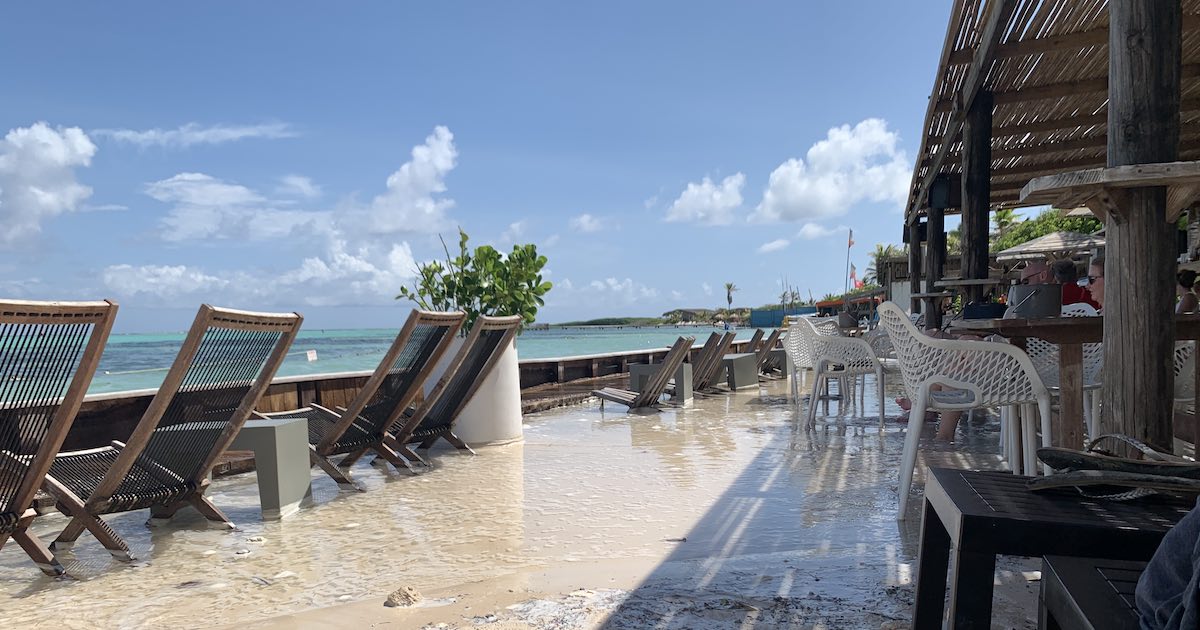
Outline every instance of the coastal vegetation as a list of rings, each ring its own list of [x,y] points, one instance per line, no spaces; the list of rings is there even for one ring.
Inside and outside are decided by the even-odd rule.
[[[416,284],[412,287],[402,287],[396,299],[408,299],[424,309],[443,311],[461,310],[467,314],[462,332],[468,331],[480,315],[497,316],[520,315],[525,325],[533,324],[539,307],[544,306],[544,296],[552,287],[552,283],[544,280],[541,272],[547,262],[547,257],[539,255],[534,244],[515,245],[506,256],[490,245],[479,246],[472,251],[468,248],[468,234],[459,228],[459,255],[452,257],[443,238],[442,242],[446,257],[445,263],[434,261],[418,265]]]

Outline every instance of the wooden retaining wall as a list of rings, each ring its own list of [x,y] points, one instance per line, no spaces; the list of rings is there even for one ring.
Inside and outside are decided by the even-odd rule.
[[[156,389],[92,395],[86,397],[63,447],[65,451],[103,446],[114,440],[126,441],[148,406]],[[519,362],[520,379],[522,390],[542,385],[627,373],[629,364],[660,362],[668,351],[666,347],[658,349],[560,358],[523,360]],[[365,383],[372,371],[282,377],[275,379],[256,407],[262,412],[285,411],[315,403],[329,408],[347,405]],[[736,352],[746,351],[747,341],[735,341],[730,350]],[[691,358],[695,357],[701,348],[692,348]]]

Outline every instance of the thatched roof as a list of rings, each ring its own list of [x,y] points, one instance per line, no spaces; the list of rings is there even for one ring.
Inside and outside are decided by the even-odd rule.
[[[954,0],[926,117],[906,211],[910,221],[924,212],[928,188],[936,175],[961,173],[961,131],[968,108],[981,91],[990,91],[994,96],[991,193],[992,207],[1017,207],[1020,189],[1033,177],[1106,165],[1108,76],[1108,9],[1105,0]],[[1200,0],[1182,0],[1182,55],[1180,160],[1200,160]]]
[[[1053,232],[997,253],[997,261],[1034,260],[1049,258],[1065,258],[1077,253],[1104,246],[1105,242],[1103,237],[1075,232]]]

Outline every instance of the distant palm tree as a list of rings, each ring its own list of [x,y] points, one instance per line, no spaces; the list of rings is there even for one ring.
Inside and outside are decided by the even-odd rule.
[[[1006,233],[1019,221],[1018,217],[1013,209],[1001,209],[993,212],[992,220],[996,227],[996,239],[1003,238]]]
[[[820,302],[825,302],[835,300],[841,296],[835,294],[827,293],[821,298]]]
[[[883,267],[882,263],[888,259],[900,254],[900,249],[893,245],[876,244],[874,251],[870,253],[871,261],[863,277],[864,283],[881,283],[883,279],[880,276],[880,272]]]
[[[732,310],[733,293],[739,289],[735,284],[731,282],[727,282],[724,286],[727,294],[727,300],[728,308]]]
[[[948,254],[960,254],[962,251],[962,236],[961,225],[946,233],[946,249]]]

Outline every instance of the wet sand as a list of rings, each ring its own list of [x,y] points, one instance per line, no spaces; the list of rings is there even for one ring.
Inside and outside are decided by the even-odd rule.
[[[897,471],[906,425],[892,421],[880,432],[875,408],[851,409],[805,429],[802,409],[788,401],[785,380],[751,391],[699,400],[689,408],[633,415],[614,405],[601,412],[595,402],[526,416],[525,443],[482,449],[473,457],[446,450],[435,453],[435,470],[416,476],[361,464],[354,470],[369,492],[344,492],[317,470],[313,475],[314,504],[280,522],[261,521],[253,473],[218,480],[210,494],[242,529],[233,533],[209,526],[192,511],[163,528],[145,528],[145,511],[112,517],[109,522],[129,541],[140,560],[128,564],[115,561],[87,533],[63,561],[74,580],[45,579],[15,545],[0,552],[0,589],[6,620],[14,626],[63,619],[62,627],[234,627],[553,628],[908,627],[921,502],[911,500],[908,520],[895,520]],[[1036,627],[1036,560],[1001,560],[994,627]],[[993,416],[965,424],[956,445],[935,444],[928,424],[922,456],[928,464],[996,468],[996,422]],[[385,608],[385,596],[404,585],[424,597],[414,608]],[[38,518],[34,530],[48,540],[66,523],[61,516]],[[900,413],[888,402],[888,417]]]

